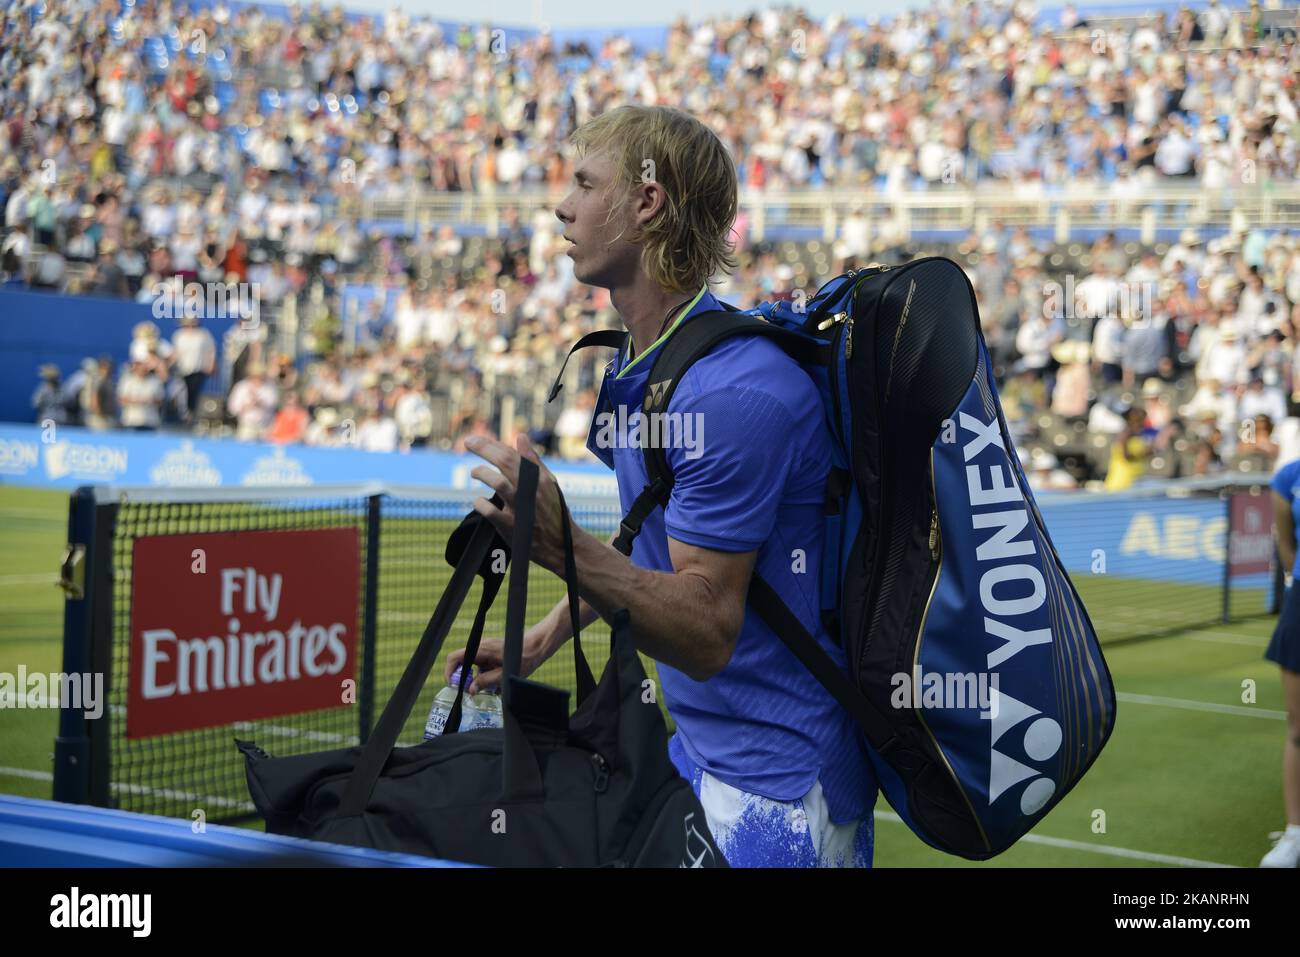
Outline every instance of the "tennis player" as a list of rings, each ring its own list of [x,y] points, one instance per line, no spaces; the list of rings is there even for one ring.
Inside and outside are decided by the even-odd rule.
[[[1283,746],[1283,796],[1287,825],[1274,846],[1261,861],[1261,867],[1295,868],[1300,865],[1300,599],[1293,581],[1298,571],[1296,530],[1300,523],[1300,458],[1285,463],[1278,469],[1270,483],[1274,508],[1274,524],[1278,551],[1289,578],[1278,623],[1265,654],[1265,658],[1280,665],[1287,719],[1287,736]]]
[[[843,668],[844,656],[818,616],[823,494],[830,461],[830,438],[813,382],[777,345],[755,336],[727,340],[689,370],[667,410],[692,423],[690,437],[665,449],[675,483],[670,502],[645,520],[630,558],[573,524],[583,626],[627,607],[637,649],[656,660],[665,703],[676,724],[669,755],[701,799],[713,835],[731,866],[871,866],[876,783],[853,720],[745,603],[750,579],[757,569]],[[607,368],[596,412],[610,411],[617,422],[640,412],[655,351],[685,323],[720,306],[709,290],[709,279],[736,266],[729,238],[739,203],[734,161],[716,135],[695,117],[668,107],[623,106],[595,118],[572,134],[578,155],[572,190],[557,207],[578,281],[607,289],[632,342]],[[480,497],[473,506],[506,536],[511,532],[520,456],[541,465],[534,559],[552,572],[563,574],[562,531],[555,480],[523,436],[515,448],[484,438],[465,444],[489,463],[470,472],[502,496],[503,510]],[[587,446],[615,471],[624,511],[647,484],[642,448],[611,435],[595,417]],[[524,673],[532,672],[572,636],[563,601],[525,636]],[[500,681],[501,641],[496,638],[480,647],[478,687]],[[463,650],[449,655],[448,674],[463,660]]]

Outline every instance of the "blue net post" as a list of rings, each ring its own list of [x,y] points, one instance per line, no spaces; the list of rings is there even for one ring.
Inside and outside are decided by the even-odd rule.
[[[96,647],[108,636],[104,627],[112,622],[106,614],[110,603],[111,580],[107,573],[111,558],[111,516],[97,505],[93,488],[81,487],[70,497],[67,548],[59,578],[65,594],[62,668],[65,674],[89,675],[97,671],[104,674],[104,694],[107,698],[110,682],[104,649]],[[80,707],[61,708],[58,733],[54,745],[53,798],[59,802],[108,805],[108,729],[109,713],[106,702],[99,720],[92,722]]]

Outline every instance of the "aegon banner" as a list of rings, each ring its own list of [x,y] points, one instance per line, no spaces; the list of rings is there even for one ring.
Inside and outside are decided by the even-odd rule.
[[[313,530],[233,532],[139,537],[133,544],[127,738],[137,738],[340,706],[344,703],[344,682],[355,678],[360,570],[359,536],[356,527]]]
[[[74,489],[85,484],[184,487],[280,486],[302,487],[325,483],[380,482],[438,487],[487,489],[468,473],[484,461],[475,455],[425,449],[406,452],[372,452],[349,448],[328,448],[197,438],[184,433],[111,431],[101,432],[67,426],[50,427],[0,424],[0,484]],[[568,496],[617,495],[617,483],[611,471],[598,462],[546,460]]]

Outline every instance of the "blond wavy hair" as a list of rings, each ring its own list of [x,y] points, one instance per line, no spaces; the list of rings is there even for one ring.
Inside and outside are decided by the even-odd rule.
[[[730,235],[738,210],[738,182],[734,162],[716,134],[700,120],[679,109],[663,106],[623,105],[589,120],[570,135],[578,160],[591,153],[608,152],[616,172],[610,190],[617,202],[625,201],[644,176],[664,186],[668,202],[657,216],[628,239],[642,246],[641,263],[647,275],[666,290],[689,294],[722,271],[729,273],[738,265]]]

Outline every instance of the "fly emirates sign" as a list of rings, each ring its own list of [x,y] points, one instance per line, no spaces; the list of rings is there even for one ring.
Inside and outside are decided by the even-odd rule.
[[[358,531],[354,528],[312,530],[237,532],[142,537],[134,541],[127,738],[138,738],[344,705],[345,684],[355,675],[360,561]]]

